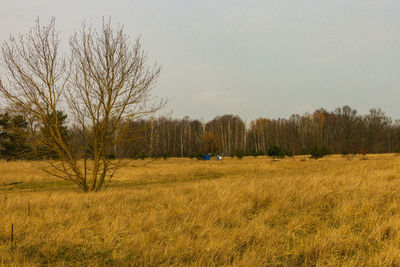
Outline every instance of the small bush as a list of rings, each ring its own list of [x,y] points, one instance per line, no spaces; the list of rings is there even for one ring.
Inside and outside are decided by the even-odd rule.
[[[256,157],[265,155],[266,154],[262,151],[260,151],[252,150],[250,153],[250,155]]]
[[[284,150],[286,156],[291,157],[295,156],[294,155],[293,151]]]
[[[283,158],[287,155],[287,151],[278,146],[274,145],[275,146],[270,146],[268,149],[267,155],[272,157],[279,158]]]
[[[329,155],[332,154],[331,150],[330,149],[326,147],[322,147],[321,150],[322,153],[325,157],[325,155]]]
[[[195,156],[196,159],[199,160],[203,160],[203,159],[206,154],[204,153],[196,153]]]
[[[316,159],[321,158],[327,155],[331,154],[331,152],[328,148],[324,147],[320,148],[319,147],[315,147],[310,150],[310,154],[311,154],[310,158]]]
[[[302,147],[302,149],[300,155],[309,155],[310,153],[310,149],[306,147]]]
[[[239,159],[243,159],[244,155],[244,151],[242,149],[238,149],[234,151],[234,156],[238,158]]]

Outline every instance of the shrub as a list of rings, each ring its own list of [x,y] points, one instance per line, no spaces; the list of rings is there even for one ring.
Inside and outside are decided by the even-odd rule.
[[[329,155],[332,154],[331,150],[330,149],[326,147],[322,147],[321,150],[322,153],[325,157],[325,155]]]
[[[271,145],[268,149],[267,155],[272,157],[279,158],[284,158],[287,154],[287,152],[283,149],[280,147],[276,145],[272,146]]]
[[[202,160],[206,154],[204,153],[197,153],[196,152],[195,157],[197,160]]]
[[[163,155],[159,154],[152,154],[151,157],[153,159],[158,159]]]
[[[285,150],[284,151],[285,155],[289,157],[293,157],[294,155],[293,151]]]
[[[238,159],[242,159],[244,156],[244,151],[242,149],[238,149],[234,151],[234,156],[238,158]]]
[[[300,155],[309,155],[310,153],[310,149],[306,147],[302,147],[302,149]]]
[[[331,153],[331,152],[328,148],[324,147],[320,148],[319,147],[315,147],[310,150],[310,154],[311,154],[310,158],[316,159],[324,157],[326,155],[332,154]]]
[[[263,151],[259,151],[253,150],[250,152],[250,155],[255,157],[259,156],[263,156],[265,153]]]

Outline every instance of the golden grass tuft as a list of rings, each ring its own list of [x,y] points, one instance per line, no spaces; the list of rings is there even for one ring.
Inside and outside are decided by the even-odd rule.
[[[73,185],[56,180],[43,174],[37,168],[42,162],[0,162],[0,265],[30,266],[35,265],[99,266],[115,265],[124,266],[186,265],[203,266],[229,265],[234,266],[321,266],[400,265],[400,156],[386,154],[382,155],[368,155],[366,161],[360,156],[350,159],[339,156],[330,156],[316,161],[299,157],[273,161],[267,157],[236,159],[206,162],[187,159],[160,160],[144,166],[145,161],[131,161],[136,166],[122,169],[110,188],[106,192],[84,194],[77,192]],[[10,248],[10,232],[11,222],[15,228],[14,246]],[[17,185],[1,185],[15,181],[24,182]]]

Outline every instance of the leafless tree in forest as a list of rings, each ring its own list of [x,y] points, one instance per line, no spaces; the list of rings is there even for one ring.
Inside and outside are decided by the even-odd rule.
[[[143,50],[138,38],[133,44],[120,26],[113,28],[111,20],[103,21],[102,26],[99,30],[84,24],[70,39],[71,55],[67,57],[62,55],[59,48],[60,41],[58,32],[55,27],[54,17],[47,26],[41,26],[38,19],[35,26],[26,34],[16,38],[12,37],[2,45],[1,56],[5,79],[1,81],[0,88],[1,95],[12,105],[33,117],[48,130],[48,134],[41,136],[40,143],[50,148],[57,153],[58,160],[50,161],[51,168],[44,170],[52,175],[77,184],[84,192],[101,190],[114,175],[120,164],[109,156],[114,146],[124,134],[124,120],[133,120],[154,113],[165,105],[165,101],[152,98],[151,92],[160,74],[160,69],[157,65],[149,66],[147,54]],[[73,150],[61,130],[60,118],[56,115],[60,110],[70,116],[69,122],[81,134],[84,150]]]

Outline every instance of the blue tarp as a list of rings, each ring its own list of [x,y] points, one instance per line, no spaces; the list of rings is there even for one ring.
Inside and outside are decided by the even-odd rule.
[[[203,160],[210,160],[210,155],[205,155],[203,158]]]

